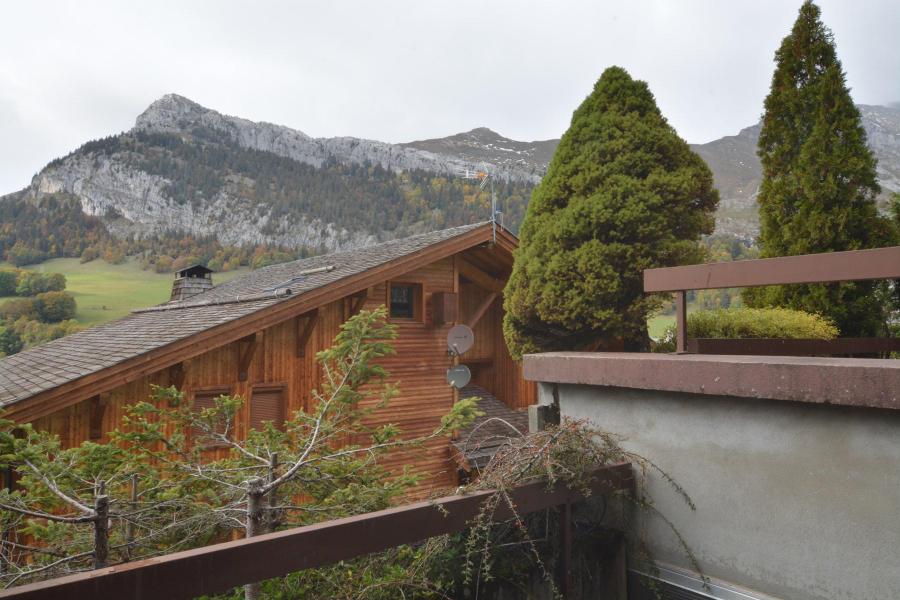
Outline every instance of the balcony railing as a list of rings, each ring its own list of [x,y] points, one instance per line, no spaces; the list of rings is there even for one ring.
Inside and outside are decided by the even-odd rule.
[[[494,492],[489,490],[465,495],[456,495],[223,543],[45,581],[0,591],[0,598],[14,597],[21,600],[45,600],[93,598],[151,598],[186,599],[226,592],[240,585],[282,576],[295,571],[319,567],[401,545],[415,543],[435,536],[463,531],[475,519],[483,504]],[[540,481],[516,487],[509,494],[519,514],[529,514],[552,507],[560,507],[561,543],[561,592],[567,597],[571,579],[571,505],[585,499],[581,492],[559,484],[549,488],[546,482]],[[632,468],[628,462],[597,468],[588,486],[594,496],[618,491],[632,492],[634,488]],[[498,521],[514,517],[505,503],[500,503],[493,518]]]
[[[900,351],[900,338],[840,338],[832,341],[805,339],[688,339],[686,328],[686,291],[695,290],[777,285],[823,283],[887,279],[900,279],[900,246],[876,249],[839,252],[650,269],[644,271],[644,292],[674,292],[676,296],[676,353],[784,355],[827,355],[864,354]]]

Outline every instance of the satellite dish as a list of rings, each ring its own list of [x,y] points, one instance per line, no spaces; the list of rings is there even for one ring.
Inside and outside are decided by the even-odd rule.
[[[460,355],[472,348],[475,338],[473,330],[468,326],[464,324],[458,324],[450,329],[447,335],[447,343],[449,352],[456,355]]]
[[[471,379],[471,371],[464,365],[456,365],[447,370],[447,379],[448,383],[455,388],[459,389],[467,385]]]

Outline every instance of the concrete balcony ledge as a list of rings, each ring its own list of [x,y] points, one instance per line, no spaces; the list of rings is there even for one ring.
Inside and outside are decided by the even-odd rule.
[[[552,352],[525,356],[524,373],[526,379],[548,383],[576,384],[778,400],[890,409],[900,409],[900,360],[803,357],[622,353]]]

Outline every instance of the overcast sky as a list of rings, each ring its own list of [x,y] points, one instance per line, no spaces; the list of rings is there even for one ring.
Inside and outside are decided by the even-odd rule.
[[[29,2],[4,2],[0,24],[0,194],[21,189],[43,165],[86,141],[130,128],[136,115],[161,94],[176,92],[223,113],[288,125],[314,136],[350,135],[395,142],[447,135],[485,125],[511,138],[527,140],[559,137],[573,112],[605,67],[619,64],[650,85],[664,114],[688,142],[703,142],[734,133],[758,120],[771,77],[773,53],[795,18],[800,1],[770,0],[512,1],[362,1],[282,2],[223,0]],[[824,20],[832,29],[856,102],[878,104],[900,100],[900,10],[896,0],[820,0]]]

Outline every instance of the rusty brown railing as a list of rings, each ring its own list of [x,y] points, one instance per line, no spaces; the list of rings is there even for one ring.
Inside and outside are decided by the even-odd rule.
[[[466,495],[456,495],[224,543],[35,583],[0,591],[0,598],[35,600],[130,598],[186,599],[226,592],[241,585],[285,575],[291,572],[322,566],[440,535],[459,532],[468,527],[493,491],[483,491]],[[561,507],[562,568],[560,590],[567,595],[571,580],[571,505],[585,499],[581,492],[559,484],[548,488],[547,482],[536,482],[515,488],[510,494],[519,514],[528,514],[552,507]],[[593,495],[634,490],[633,473],[629,462],[598,468],[588,485]],[[513,517],[508,507],[502,502],[493,517],[499,521]]]
[[[828,253],[650,269],[644,271],[644,292],[674,292],[676,296],[676,353],[754,354],[784,354],[790,352],[803,355],[868,353],[900,350],[900,340],[884,338],[845,338],[831,341],[770,339],[764,340],[687,339],[686,324],[686,291],[693,290],[750,287],[756,286],[839,282],[886,279],[900,279],[900,246],[886,248]]]

